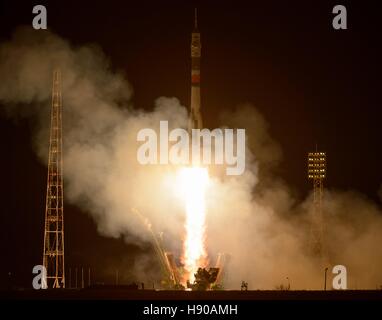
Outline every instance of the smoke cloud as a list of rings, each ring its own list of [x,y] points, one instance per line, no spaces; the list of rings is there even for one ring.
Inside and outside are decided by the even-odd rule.
[[[95,219],[100,234],[110,237],[123,237],[129,242],[146,244],[151,241],[151,236],[142,220],[131,210],[136,207],[150,222],[154,230],[164,232],[164,246],[179,255],[184,234],[184,209],[174,189],[175,170],[170,166],[157,165],[143,166],[136,160],[136,152],[139,145],[135,137],[141,128],[159,129],[159,120],[168,120],[170,129],[187,126],[187,109],[175,98],[160,97],[154,103],[153,111],[145,112],[133,106],[131,100],[133,92],[123,73],[113,68],[101,49],[94,45],[75,47],[51,32],[35,32],[26,27],[16,30],[11,40],[0,45],[0,101],[4,108],[3,113],[11,118],[30,117],[37,120],[33,141],[39,158],[47,164],[52,71],[56,66],[61,68],[63,81],[64,161],[65,189],[67,200],[88,212]],[[274,289],[277,285],[290,283],[292,289],[321,289],[323,284],[323,271],[326,266],[344,264],[348,271],[348,284],[350,288],[374,288],[382,283],[382,252],[379,247],[382,240],[382,216],[380,208],[364,196],[355,192],[325,191],[324,207],[325,221],[325,242],[328,260],[324,262],[308,253],[308,245],[310,236],[311,196],[302,202],[295,199],[285,182],[275,176],[274,171],[282,159],[281,147],[271,138],[267,122],[257,109],[249,104],[221,114],[221,127],[245,128],[247,136],[246,171],[242,176],[225,176],[218,170],[211,175],[207,207],[207,245],[212,266],[219,252],[227,253],[230,257],[226,272],[225,288],[239,288],[242,280],[249,282],[250,289]],[[159,273],[154,270],[152,274],[148,271],[135,276],[145,281],[152,281]],[[140,261],[152,261],[151,258],[139,257]]]

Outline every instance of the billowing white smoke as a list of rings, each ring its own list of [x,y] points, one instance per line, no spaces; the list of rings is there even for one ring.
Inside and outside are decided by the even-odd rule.
[[[160,120],[167,119],[172,127],[184,127],[187,122],[187,113],[176,98],[159,98],[155,103],[154,112],[146,113],[133,109],[128,105],[132,90],[122,74],[111,71],[109,63],[100,50],[93,46],[71,48],[69,44],[53,34],[36,32],[29,29],[19,29],[14,35],[12,41],[1,46],[0,51],[1,60],[0,71],[2,84],[0,88],[0,98],[10,115],[35,115],[41,118],[35,141],[39,156],[46,164],[47,150],[47,141],[49,141],[49,124],[52,70],[57,67],[61,68],[63,81],[62,85],[64,109],[64,169],[66,181],[66,194],[71,201],[87,209],[98,222],[99,230],[104,234],[117,237],[128,232],[137,237],[148,238],[148,234],[140,220],[130,212],[132,207],[138,208],[143,214],[148,216],[153,224],[162,230],[167,228],[165,216],[173,222],[170,230],[181,230],[181,223],[170,209],[174,201],[167,178],[169,169],[162,166],[141,166],[136,159],[136,152],[138,145],[136,138],[138,130],[145,128],[158,128]]]
[[[63,73],[65,191],[69,201],[83,208],[93,216],[101,233],[113,237],[125,236],[126,240],[138,243],[150,241],[150,234],[131,208],[137,208],[150,220],[155,229],[165,233],[169,249],[179,252],[183,235],[184,214],[182,205],[174,193],[174,170],[169,166],[141,166],[136,159],[137,144],[136,135],[141,128],[159,128],[159,120],[169,120],[170,128],[187,127],[187,111],[176,98],[158,98],[153,112],[144,112],[130,105],[132,90],[122,73],[114,71],[100,49],[94,46],[73,47],[59,37],[48,32],[36,32],[29,29],[18,29],[10,41],[0,46],[0,102],[5,108],[5,113],[11,116],[34,116],[40,120],[34,140],[39,157],[46,163],[52,70],[58,66]],[[230,254],[226,284],[227,288],[238,288],[242,280],[248,281],[250,288],[273,289],[276,285],[287,284],[287,276],[293,288],[322,288],[323,265],[308,255],[310,198],[300,204],[293,198],[285,183],[275,177],[272,170],[281,160],[281,148],[270,138],[266,121],[253,106],[245,105],[233,112],[222,115],[221,125],[233,128],[247,128],[248,143],[246,173],[239,177],[213,174],[208,196],[207,238],[211,264],[219,251]],[[372,288],[382,283],[382,251],[380,245],[382,238],[382,220],[379,208],[361,195],[353,193],[327,192],[325,202],[327,244],[331,264],[343,264],[348,267],[349,287]]]

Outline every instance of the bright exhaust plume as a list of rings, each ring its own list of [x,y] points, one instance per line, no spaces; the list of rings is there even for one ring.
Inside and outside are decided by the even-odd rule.
[[[185,237],[183,247],[182,261],[185,269],[184,281],[190,280],[191,284],[194,280],[194,275],[199,267],[205,267],[207,263],[206,238],[205,234],[206,228],[205,224],[206,218],[206,203],[205,198],[209,180],[208,172],[206,168],[196,167],[189,167],[180,169],[178,180],[178,187],[185,205],[186,218],[185,225]]]

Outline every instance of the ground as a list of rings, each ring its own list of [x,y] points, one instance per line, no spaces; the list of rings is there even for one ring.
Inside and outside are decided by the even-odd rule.
[[[331,291],[279,291],[275,290],[237,291],[175,291],[137,290],[133,290],[122,286],[118,287],[113,286],[105,288],[88,288],[80,290],[71,289],[61,290],[24,290],[0,291],[0,299],[31,299],[84,300],[181,300],[278,300],[374,300],[382,301],[382,290],[353,290]]]

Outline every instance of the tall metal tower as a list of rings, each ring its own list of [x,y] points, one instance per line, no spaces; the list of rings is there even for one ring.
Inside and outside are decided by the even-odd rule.
[[[65,288],[64,250],[64,223],[63,200],[63,172],[62,149],[62,105],[61,82],[61,74],[60,70],[54,70],[53,75],[51,118],[48,168],[45,221],[43,264],[46,269],[47,288]]]
[[[308,153],[308,179],[313,180],[313,199],[312,234],[312,245],[313,253],[319,255],[323,256],[323,215],[322,210],[323,188],[323,182],[326,176],[326,154],[323,152],[316,152],[318,151]]]

